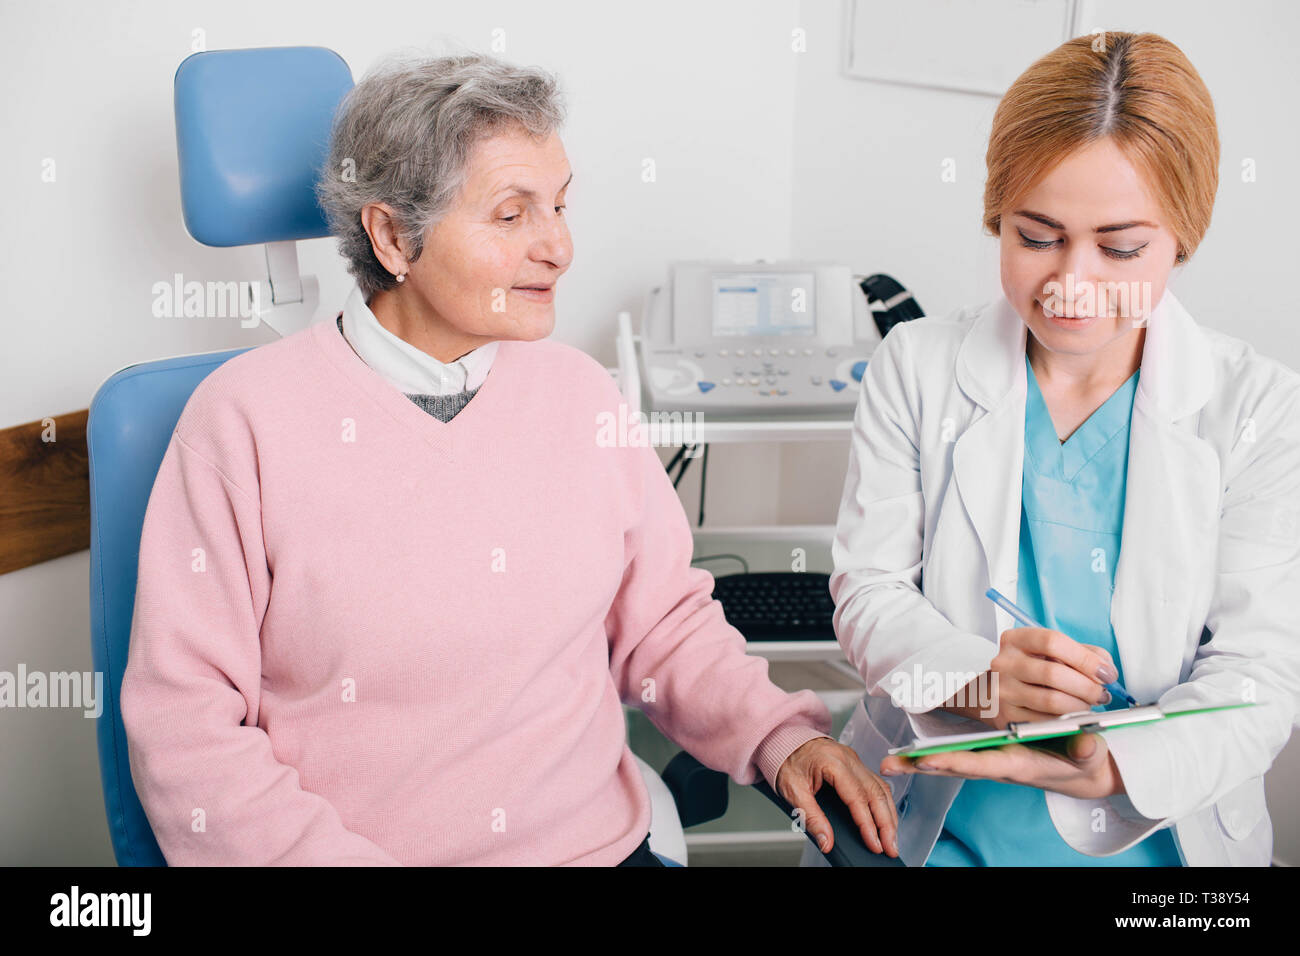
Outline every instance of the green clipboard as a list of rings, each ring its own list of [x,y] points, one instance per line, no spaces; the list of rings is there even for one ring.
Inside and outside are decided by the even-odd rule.
[[[911,745],[889,749],[889,755],[915,757],[944,752],[979,749],[1103,731],[1117,727],[1148,723],[1181,716],[1254,706],[1254,702],[1165,712],[1159,705],[1149,705],[1106,711],[1082,711],[1063,715],[1052,720],[1017,722],[1010,723],[1006,729],[929,738],[917,738]]]

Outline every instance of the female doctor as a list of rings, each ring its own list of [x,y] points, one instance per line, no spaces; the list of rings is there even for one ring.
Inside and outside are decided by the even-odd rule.
[[[1300,376],[1237,339],[1200,327],[1166,287],[1172,267],[1190,257],[1210,224],[1220,149],[1210,94],[1180,49],[1157,35],[1114,33],[1071,40],[1033,64],[1008,91],[995,114],[987,158],[984,225],[1000,239],[1002,296],[982,310],[895,326],[879,347],[864,375],[834,547],[835,633],[868,690],[841,738],[889,779],[899,811],[899,854],[907,865],[1268,865],[1273,841],[1262,777],[1288,739],[1297,710],[1300,665]],[[1013,746],[908,759],[886,754],[916,737],[975,731],[1087,709],[1122,707],[1102,686],[1117,677],[1140,702],[1172,710],[1252,701],[1255,706],[1073,737],[1053,747]],[[1022,627],[984,596],[991,585],[1026,609],[1044,628]]]

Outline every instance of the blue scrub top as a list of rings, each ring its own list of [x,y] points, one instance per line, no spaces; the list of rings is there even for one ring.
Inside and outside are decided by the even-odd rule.
[[[1106,648],[1115,662],[1121,684],[1125,677],[1109,617],[1124,514],[1130,422],[1139,369],[1063,443],[1059,439],[1027,356],[1027,382],[1017,603],[1039,622],[1080,642]],[[1078,853],[1060,837],[1048,814],[1044,790],[989,780],[965,780],[949,810],[940,836],[925,865],[930,866],[1181,866],[1181,860],[1171,831],[1164,827],[1127,851],[1103,858]],[[1127,706],[1117,698],[1100,710]]]

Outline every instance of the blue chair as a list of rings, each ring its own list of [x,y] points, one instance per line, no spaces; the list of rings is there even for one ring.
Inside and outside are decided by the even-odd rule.
[[[187,228],[197,241],[214,246],[265,244],[271,303],[257,314],[283,335],[307,325],[319,300],[316,281],[298,276],[296,241],[330,234],[314,195],[314,184],[328,147],[332,120],[340,100],[354,86],[348,65],[334,52],[320,47],[288,47],[197,53],[184,60],[174,74],[174,100],[183,216]],[[96,729],[110,836],[120,865],[165,865],[132,782],[120,705],[120,689],[127,656],[135,596],[140,535],[152,485],[179,416],[196,386],[216,367],[247,349],[234,349],[131,365],[113,375],[99,388],[90,406],[87,430],[91,502],[91,603],[92,653],[95,669],[104,673],[109,701]]]
[[[326,153],[334,112],[353,82],[347,64],[334,52],[316,46],[200,52],[184,60],[175,75],[175,106],[182,205],[186,227],[198,241],[215,246],[266,244],[270,303],[256,314],[284,336],[311,322],[319,302],[316,280],[298,275],[296,241],[330,234],[313,190]],[[120,689],[127,658],[136,589],[139,541],[153,483],[180,414],[196,386],[219,365],[248,349],[232,349],[134,364],[115,373],[98,389],[90,407],[87,431],[91,503],[91,618],[93,667],[105,675],[108,703],[97,723],[98,748],[111,841],[119,865],[166,865],[133,785],[120,706]],[[717,818],[727,807],[726,777],[682,752],[660,777],[640,761],[652,799],[651,845],[673,848],[659,857],[673,867],[686,862],[682,828]],[[820,798],[836,825],[835,861],[878,861],[861,842],[845,808],[831,793]],[[791,808],[762,782],[757,787],[788,814]]]

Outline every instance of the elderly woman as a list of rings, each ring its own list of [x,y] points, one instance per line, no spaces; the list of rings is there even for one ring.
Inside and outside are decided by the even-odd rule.
[[[1219,147],[1211,96],[1180,49],[1157,35],[1112,33],[1071,40],[1033,64],[1009,89],[995,113],[987,157],[984,225],[1000,239],[1002,296],[984,308],[951,320],[924,319],[892,329],[866,371],[834,549],[837,636],[870,689],[841,738],[889,776],[900,808],[900,853],[908,865],[1268,865],[1272,838],[1262,778],[1291,733],[1300,689],[1300,645],[1294,606],[1300,577],[1300,376],[1237,339],[1199,327],[1166,287],[1173,269],[1192,255],[1208,228],[1217,184]],[[1254,706],[1071,737],[1067,747],[1018,746],[906,759],[886,752],[914,737],[976,731],[1124,704],[1104,687],[1118,678],[1139,701],[1171,711],[1250,703]],[[1020,627],[984,597],[992,585],[1045,627]]]
[[[318,193],[357,285],[339,317],[231,359],[201,383],[186,406],[158,474],[144,523],[134,624],[122,702],[134,782],[169,864],[657,864],[648,849],[649,797],[628,745],[622,703],[637,706],[673,741],[744,785],[763,777],[806,815],[808,829],[829,850],[831,831],[812,794],[826,781],[837,788],[873,851],[893,855],[896,818],[884,784],[827,735],[830,713],[812,691],[781,692],[712,599],[710,574],[691,567],[691,530],[652,447],[605,447],[596,439],[599,415],[617,412],[621,397],[606,370],[582,352],[550,340],[557,283],[573,259],[563,205],[572,176],[557,130],[562,116],[553,79],[479,55],[393,65],[370,74],[342,103]]]

